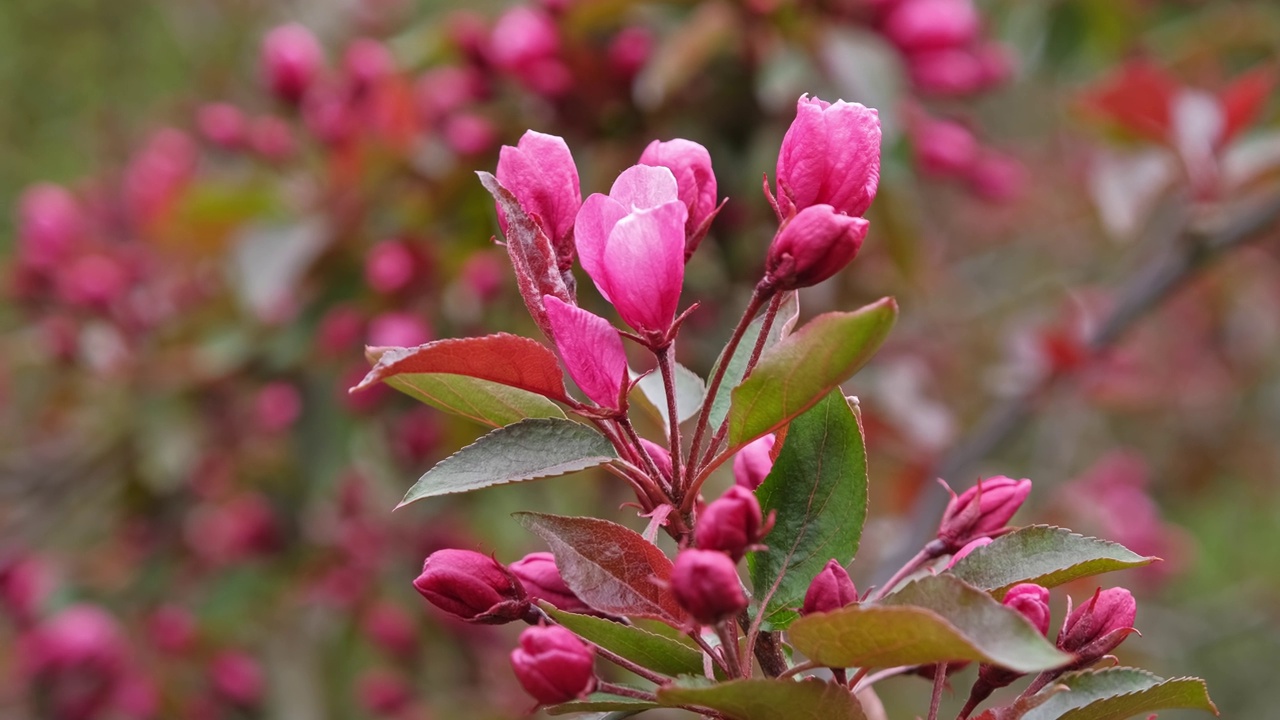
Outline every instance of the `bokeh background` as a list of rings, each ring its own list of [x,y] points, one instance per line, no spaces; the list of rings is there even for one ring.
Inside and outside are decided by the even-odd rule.
[[[588,473],[390,509],[418,475],[484,430],[383,389],[347,395],[367,367],[362,348],[505,330],[534,336],[500,247],[491,203],[473,176],[530,127],[566,137],[580,168],[584,193],[603,191],[652,139],[688,138],[708,146],[727,207],[691,264],[683,303],[702,301],[680,348],[680,362],[704,376],[756,280],[774,226],[760,189],[801,92],[879,107],[885,128],[883,177],[867,244],[851,269],[801,297],[804,316],[896,295],[902,319],[877,359],[848,385],[867,418],[873,504],[862,553],[850,571],[864,588],[936,518],[939,472],[959,488],[988,473],[1032,478],[1036,489],[1021,521],[1059,523],[1166,559],[1149,570],[1101,579],[1136,591],[1142,635],[1125,643],[1121,659],[1165,676],[1202,675],[1225,717],[1269,717],[1277,695],[1272,678],[1280,632],[1280,221],[1256,213],[1280,198],[1280,6],[1268,0],[983,0],[942,39],[888,21],[890,0],[649,2],[608,0],[449,3],[406,0],[5,0],[0,6],[0,243],[5,265],[0,317],[0,718],[509,718],[530,710],[506,663],[515,630],[459,626],[431,610],[409,585],[423,556],[442,546],[478,547],[506,562],[542,547],[508,517],[516,509],[600,515],[635,524],[613,479]],[[261,68],[263,36],[288,22],[311,30],[324,63],[297,99],[274,93]],[[928,681],[903,678],[881,685],[891,718],[917,714]],[[1174,293],[1145,293],[1162,267],[1193,256]],[[52,646],[77,658],[74,673],[40,658]],[[1214,245],[1242,226],[1248,241]],[[1123,330],[1113,342],[1097,342],[1100,328]]]

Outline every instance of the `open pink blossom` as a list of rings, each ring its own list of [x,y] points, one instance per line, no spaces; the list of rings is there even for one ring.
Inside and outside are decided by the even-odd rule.
[[[528,130],[516,145],[501,147],[495,175],[499,182],[516,197],[521,207],[539,226],[552,242],[559,258],[573,258],[572,234],[576,217],[582,203],[578,172],[570,151],[561,137]],[[499,223],[505,235],[507,229],[507,218],[499,206],[498,213]]]
[[[798,100],[796,117],[783,139],[776,167],[779,201],[801,210],[816,204],[829,204],[838,212],[853,216],[862,216],[876,196],[880,172],[881,127],[877,111],[857,103],[848,103],[842,100],[832,103],[805,95]]]
[[[543,300],[554,335],[556,346],[570,376],[587,397],[601,406],[616,410],[621,407],[624,384],[627,378],[627,363],[624,349],[618,333],[608,321],[576,306],[570,305],[551,295],[544,295]]]
[[[668,168],[637,165],[624,171],[613,184],[609,195],[593,194],[583,204],[576,218],[574,235],[581,263],[601,293],[611,302],[628,325],[647,335],[665,336],[674,320],[684,276],[685,227],[688,211],[680,198],[676,178]]]

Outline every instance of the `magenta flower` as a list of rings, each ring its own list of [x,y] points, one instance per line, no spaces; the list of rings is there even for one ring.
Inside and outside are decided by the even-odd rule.
[[[443,549],[435,552],[425,560],[422,572],[413,583],[416,590],[432,604],[444,611],[469,622],[484,624],[501,624],[523,618],[530,607],[528,594],[518,578],[493,558],[477,552],[458,549]]]
[[[619,334],[607,320],[580,308],[566,303],[551,295],[544,295],[543,302],[552,330],[556,346],[570,376],[586,396],[602,407],[618,410],[623,407],[628,370],[625,352]]]
[[[309,29],[299,24],[293,23],[275,28],[267,34],[263,41],[261,63],[263,76],[272,92],[287,102],[297,103],[314,82],[324,62],[323,51],[318,41]]]
[[[679,199],[687,207],[685,258],[689,258],[705,236],[716,213],[717,205],[717,186],[709,152],[705,147],[695,142],[678,138],[666,142],[652,141],[639,158],[639,164],[651,166],[668,168],[676,178]]]
[[[534,552],[509,565],[508,569],[517,577],[533,599],[546,601],[563,611],[575,613],[590,614],[594,612],[592,608],[580,599],[566,584],[558,568],[553,554],[548,552]]]
[[[1136,602],[1128,589],[1116,587],[1096,592],[1094,596],[1069,614],[1057,638],[1057,646],[1064,651],[1073,653],[1078,657],[1072,667],[1084,667],[1110,653],[1130,634],[1136,631],[1133,625],[1136,618]]]
[[[30,187],[24,191],[18,203],[18,242],[22,259],[29,267],[51,271],[64,258],[85,232],[85,223],[80,205],[72,193],[60,186],[48,183],[42,183]]]
[[[904,0],[889,15],[885,21],[884,32],[887,38],[904,51],[932,50],[968,45],[976,39],[980,30],[980,18],[971,0]]]
[[[912,125],[911,132],[918,167],[924,173],[940,176],[961,176],[967,173],[978,158],[979,146],[977,140],[968,128],[954,120],[923,118]]]
[[[515,674],[522,687],[541,704],[547,705],[563,703],[583,696],[592,691],[597,683],[594,668],[595,649],[586,644],[570,631],[560,626],[536,626],[526,629],[520,636],[519,645],[509,656]]]
[[[943,515],[937,538],[953,553],[973,540],[994,535],[1002,531],[1030,493],[1031,481],[1026,479],[1016,480],[1001,475],[983,480],[958,496],[953,495]]]
[[[230,103],[208,103],[198,110],[196,124],[200,133],[208,142],[225,149],[236,149],[244,144],[248,132],[248,122],[242,110]]]
[[[551,241],[560,262],[561,270],[567,270],[572,262],[574,246],[572,241],[575,219],[582,204],[578,172],[569,148],[562,138],[529,130],[521,138],[516,147],[506,146],[501,147],[495,178],[516,197],[521,207],[539,226]],[[507,233],[507,218],[499,206],[498,217],[503,234]]]
[[[637,165],[624,171],[613,184],[609,195],[593,194],[583,204],[576,218],[574,234],[581,263],[604,297],[612,302],[624,321],[633,328],[653,338],[665,338],[675,317],[684,275],[685,228],[688,210],[680,199],[676,179],[668,168]]]
[[[836,559],[831,559],[820,573],[814,578],[805,594],[801,614],[806,615],[818,612],[831,612],[858,601],[857,589],[844,567]]]
[[[831,277],[853,260],[860,248],[868,230],[869,222],[863,218],[839,213],[830,205],[817,204],[806,207],[793,217],[785,221],[768,250],[766,261],[766,281],[779,291],[812,286]]]
[[[1010,588],[1003,600],[1004,605],[1016,610],[1030,621],[1042,635],[1046,635],[1050,624],[1049,591],[1045,588],[1039,585],[1031,583],[1021,583]]]
[[[674,563],[671,578],[671,590],[678,604],[684,609],[700,624],[711,625],[736,615],[747,607],[747,601],[738,576],[734,561],[725,553],[713,550],[685,549],[679,553]]]
[[[776,442],[776,436],[771,433],[755,440],[743,447],[734,458],[732,468],[736,484],[749,490],[755,490],[762,484],[772,469],[773,463],[771,453]]]
[[[859,217],[867,210],[875,196],[879,182],[881,133],[878,112],[860,104],[841,101],[831,103],[804,95],[797,102],[797,115],[784,137],[776,166],[778,198],[784,216],[790,214],[789,209],[801,210],[816,204],[830,204],[837,212]]]
[[[758,543],[771,528],[771,522],[765,522],[760,504],[752,491],[735,484],[724,495],[707,505],[700,515],[694,534],[697,547],[706,550],[720,550],[736,561],[742,558],[747,550]]]

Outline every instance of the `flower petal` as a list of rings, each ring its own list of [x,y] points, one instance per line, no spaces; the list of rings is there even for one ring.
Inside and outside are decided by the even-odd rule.
[[[631,213],[617,223],[610,235],[605,250],[603,266],[612,301],[624,321],[640,332],[665,333],[669,328],[678,306],[684,271],[684,229],[688,209],[678,199],[654,208]]]

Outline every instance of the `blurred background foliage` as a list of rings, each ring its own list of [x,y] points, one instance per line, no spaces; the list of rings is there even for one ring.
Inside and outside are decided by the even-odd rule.
[[[885,118],[884,175],[867,245],[852,270],[803,297],[805,316],[894,294],[904,310],[889,346],[846,389],[861,396],[868,423],[873,509],[863,553],[851,570],[863,588],[911,530],[912,508],[935,489],[930,473],[1008,396],[1032,397],[1030,417],[950,483],[963,488],[980,473],[1032,477],[1037,489],[1021,520],[1058,522],[1168,559],[1161,570],[1113,580],[1136,588],[1142,638],[1125,644],[1124,657],[1165,676],[1202,675],[1226,717],[1268,717],[1274,700],[1273,659],[1280,651],[1280,449],[1280,249],[1275,232],[1232,252],[1141,318],[1113,351],[1092,357],[1082,342],[1147,265],[1185,240],[1187,223],[1226,224],[1251,200],[1274,197],[1280,131],[1273,80],[1280,54],[1280,6],[1268,0],[989,0],[980,3],[985,35],[1013,49],[1016,72],[963,98],[930,94],[869,19],[871,2],[574,2],[555,24],[572,87],[550,91],[470,46],[509,4],[376,0],[8,0],[0,4],[0,244],[14,259],[3,312],[0,569],[10,608],[30,600],[32,617],[0,628],[0,716],[54,717],[24,677],[22,642],[39,618],[86,601],[108,609],[129,638],[127,686],[103,717],[510,718],[529,708],[506,668],[512,633],[458,626],[430,612],[408,585],[426,552],[445,545],[485,548],[507,562],[540,547],[507,516],[517,509],[610,516],[626,493],[601,475],[573,476],[388,511],[415,476],[482,430],[393,395],[347,398],[364,365],[359,347],[503,330],[532,334],[502,254],[489,246],[493,210],[471,171],[494,168],[498,148],[531,127],[565,136],[579,164],[585,193],[603,190],[652,138],[688,137],[710,148],[727,209],[691,266],[684,302],[705,300],[684,338],[680,361],[703,375],[756,278],[772,226],[758,189],[801,92],[878,106]],[[396,66],[370,99],[349,97],[344,130],[272,98],[259,80],[258,47],[270,27],[297,20],[316,32],[334,69],[355,37],[383,40]],[[1135,62],[1160,69],[1175,84],[1219,94],[1245,74],[1262,72],[1249,124],[1214,156],[1222,179],[1205,192],[1184,152],[1126,120],[1155,80],[1121,81]],[[69,187],[93,230],[82,253],[32,275],[23,269],[20,195],[40,181]],[[289,142],[264,133],[245,147],[219,148],[197,120],[208,102],[230,102],[250,116],[282,118]],[[931,167],[923,120],[947,117],[971,131],[987,164],[957,174]],[[444,110],[434,102],[455,90],[414,88],[431,67],[468,68],[484,87]],[[890,717],[908,717],[926,681],[883,684]],[[337,68],[319,86],[347,88]]]

